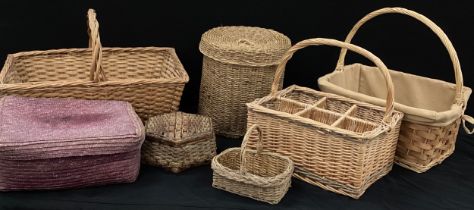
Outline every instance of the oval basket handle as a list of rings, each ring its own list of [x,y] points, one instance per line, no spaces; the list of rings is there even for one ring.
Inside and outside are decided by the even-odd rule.
[[[272,85],[271,95],[276,95],[277,91],[278,91],[281,78],[282,77],[287,63],[291,58],[295,52],[303,48],[310,46],[314,46],[325,45],[338,47],[350,50],[363,56],[367,58],[377,66],[381,71],[385,78],[387,89],[386,108],[384,117],[382,122],[390,123],[392,118],[392,114],[394,109],[394,89],[392,80],[389,72],[387,68],[383,62],[379,58],[368,51],[362,48],[352,44],[339,41],[333,39],[317,38],[300,41],[289,49],[283,56],[280,64],[278,65]]]
[[[457,53],[451,42],[447,36],[444,31],[428,18],[416,12],[403,8],[396,7],[394,8],[383,8],[372,12],[368,14],[356,23],[351,30],[344,41],[349,44],[360,27],[368,21],[380,15],[385,14],[393,13],[406,15],[416,19],[424,24],[430,28],[439,38],[447,50],[453,65],[456,83],[456,94],[454,103],[461,105],[463,104],[463,98],[462,94],[463,84],[463,78],[460,63],[458,58]],[[346,49],[341,49],[340,55],[336,67],[336,71],[341,71],[343,68],[347,51]]]
[[[98,82],[106,80],[105,79],[105,75],[102,68],[102,47],[99,34],[99,24],[96,18],[96,15],[95,10],[89,8],[87,16],[88,18],[88,22],[89,46],[92,50],[92,60],[90,72],[90,80],[94,82]]]
[[[241,145],[240,158],[240,173],[244,174],[245,172],[246,174],[246,158],[244,158],[248,146],[247,146],[250,136],[253,131],[253,130],[257,130],[258,134],[257,147],[257,155],[261,153],[262,149],[262,141],[263,135],[260,127],[256,124],[254,124],[248,129],[245,135]]]

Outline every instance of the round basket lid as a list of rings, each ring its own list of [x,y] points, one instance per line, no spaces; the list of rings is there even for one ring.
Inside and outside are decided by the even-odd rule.
[[[199,48],[204,55],[219,61],[234,64],[254,66],[265,66],[277,64],[283,55],[291,46],[291,42],[289,38],[282,34],[276,31],[257,27],[235,26],[227,26],[214,28],[204,33],[202,36]]]

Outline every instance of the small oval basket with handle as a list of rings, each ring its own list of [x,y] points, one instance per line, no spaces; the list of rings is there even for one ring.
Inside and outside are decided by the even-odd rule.
[[[272,204],[277,204],[283,198],[291,184],[291,179],[294,167],[292,162],[288,157],[278,154],[270,152],[263,152],[261,141],[262,137],[262,132],[258,125],[252,125],[247,132],[242,143],[241,148],[229,148],[213,158],[212,162],[213,176],[213,187],[257,200],[266,202]],[[258,130],[257,150],[249,150],[247,144],[250,136],[253,130]]]

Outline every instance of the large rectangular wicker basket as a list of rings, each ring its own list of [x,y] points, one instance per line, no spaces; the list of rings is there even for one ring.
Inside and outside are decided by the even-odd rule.
[[[396,154],[396,163],[404,167],[420,173],[428,170],[435,165],[439,164],[454,152],[456,139],[461,122],[473,120],[464,114],[472,89],[463,86],[463,80],[460,63],[456,52],[447,35],[434,23],[426,17],[413,11],[402,8],[383,8],[367,15],[356,24],[345,39],[348,44],[359,28],[366,22],[380,15],[392,13],[407,15],[418,20],[428,26],[439,38],[447,49],[453,64],[456,84],[410,74],[393,70],[389,71],[393,79],[396,91],[395,100],[395,109],[405,113],[400,133],[400,138]],[[383,84],[383,76],[374,67],[360,64],[344,65],[346,50],[342,49],[339,60],[335,71],[319,79],[318,83],[322,91],[333,93],[378,105],[383,105],[385,88],[380,88]],[[468,129],[464,124],[467,133],[474,133]]]
[[[389,172],[392,168],[403,113],[393,110],[393,88],[391,79],[385,66],[379,59],[369,52],[359,47],[334,40],[326,39],[309,39],[298,43],[289,50],[284,56],[282,62],[278,68],[274,80],[271,94],[248,104],[248,127],[258,123],[266,132],[263,138],[263,144],[268,150],[289,156],[295,162],[295,176],[307,182],[331,191],[355,198],[359,198],[371,184]],[[280,78],[283,74],[286,63],[295,51],[310,45],[327,45],[347,48],[365,56],[378,65],[386,77],[388,89],[386,108],[360,102],[336,95],[325,93],[294,85],[277,92]],[[249,142],[255,143],[256,139],[253,135]]]
[[[0,97],[8,95],[18,95],[34,97],[53,97],[64,98],[69,97],[87,99],[102,99],[127,101],[131,103],[140,117],[146,119],[152,116],[177,110],[184,86],[189,79],[173,48],[146,47],[140,48],[102,48],[100,41],[96,16],[94,10],[89,10],[88,15],[89,32],[90,38],[89,49],[66,49],[42,51],[23,52],[9,55],[0,75]]]

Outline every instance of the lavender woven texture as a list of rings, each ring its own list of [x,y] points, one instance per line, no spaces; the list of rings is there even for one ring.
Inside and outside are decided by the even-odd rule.
[[[15,190],[53,189],[81,187],[114,183],[133,182],[138,175],[140,164],[140,148],[145,136],[143,125],[130,104],[126,102],[114,101],[102,101],[67,99],[41,99],[10,96],[0,99],[0,191]]]

